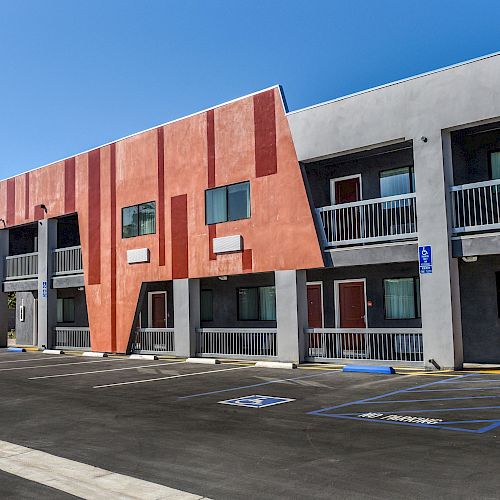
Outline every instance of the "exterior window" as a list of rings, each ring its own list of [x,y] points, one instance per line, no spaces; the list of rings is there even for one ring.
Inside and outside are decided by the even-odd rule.
[[[238,319],[244,321],[251,320],[272,321],[276,320],[276,308],[275,287],[272,286],[265,287],[243,288],[238,289]]]
[[[201,290],[200,299],[200,317],[201,321],[213,321],[213,290]]]
[[[385,319],[413,319],[421,317],[420,308],[420,287],[419,278],[400,278],[396,279],[384,279]]]
[[[498,152],[494,152],[490,153],[490,162],[491,176],[491,180],[500,179],[500,151],[496,151]]]
[[[75,320],[75,309],[74,298],[58,298],[57,301],[57,323],[73,323]]]
[[[206,224],[208,225],[230,221],[240,220],[250,217],[250,184],[248,181],[242,183],[206,190],[205,194],[206,216]]]
[[[415,192],[414,172],[413,167],[404,167],[383,171],[380,174],[380,197],[387,197],[411,193]]]
[[[148,202],[142,204],[125,208],[122,209],[122,238],[129,238],[144,235],[156,233],[156,202]]]

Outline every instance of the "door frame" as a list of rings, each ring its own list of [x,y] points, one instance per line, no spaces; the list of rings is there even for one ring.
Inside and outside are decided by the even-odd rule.
[[[366,292],[367,294],[366,285],[366,278],[356,278],[352,279],[334,280],[334,285],[335,319],[335,328],[340,328],[340,307],[339,284],[346,283],[363,282],[364,286],[364,294],[365,316],[365,329],[369,328],[368,323],[367,305],[367,301]]]
[[[153,318],[152,315],[152,301],[153,295],[158,295],[162,294],[164,295],[165,305],[165,329],[167,326],[167,319],[168,315],[167,302],[167,291],[150,291],[152,292],[148,292],[148,328],[153,328],[152,323]]]
[[[335,183],[341,181],[357,178],[359,179],[359,184],[360,194],[359,192],[360,201],[363,200],[362,187],[362,176],[360,173],[356,174],[333,178],[330,179],[330,199],[331,205],[336,205],[335,194]]]
[[[322,324],[321,328],[324,328],[324,305],[323,286],[323,282],[321,281],[313,281],[309,282],[310,281],[306,282],[306,292],[307,292],[307,286],[310,285],[320,285],[321,305],[321,324]],[[307,293],[306,293],[306,297],[307,297]]]

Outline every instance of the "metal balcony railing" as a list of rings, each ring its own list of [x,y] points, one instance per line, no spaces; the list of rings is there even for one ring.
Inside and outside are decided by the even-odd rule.
[[[90,337],[90,329],[87,327],[57,327],[54,329],[53,348],[65,349],[90,350],[91,346]]]
[[[375,199],[366,200],[329,206],[316,209],[318,215],[321,221],[324,232],[323,236],[325,246],[332,247],[417,238],[416,192],[407,194]]]
[[[81,246],[58,249],[54,250],[53,255],[54,275],[78,274],[83,272],[83,264]]]
[[[9,280],[21,279],[36,278],[38,274],[38,253],[32,253],[5,257],[5,264],[6,268],[5,271],[6,279]]]
[[[277,356],[277,329],[273,328],[205,328],[197,330],[197,356],[211,356],[241,358],[249,357],[254,358],[272,358]]]
[[[450,187],[451,195],[453,226],[453,232],[456,234],[471,232],[476,232],[499,229],[500,225],[500,179],[494,180]]]
[[[306,355],[309,360],[316,361],[337,361],[356,360],[408,362],[413,363],[423,362],[423,349],[422,332],[420,328],[385,329],[379,328],[355,329],[344,329],[340,328],[326,329],[315,328],[306,330],[307,351]]]
[[[158,353],[167,354],[174,354],[175,350],[175,336],[173,328],[156,329],[154,328],[139,328],[134,331],[132,342],[132,347],[131,349],[133,353],[152,354]]]

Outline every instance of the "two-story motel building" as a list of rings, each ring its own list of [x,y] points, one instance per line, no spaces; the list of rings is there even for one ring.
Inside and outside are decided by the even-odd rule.
[[[289,361],[359,361],[419,364],[432,368],[461,367],[463,362],[500,363],[500,58],[497,54],[288,113],[278,86],[151,129],[0,182],[0,255],[1,261],[0,346],[7,343],[7,292],[16,292],[16,336],[20,345],[126,353],[131,352]],[[419,246],[430,252],[421,273],[419,267]]]

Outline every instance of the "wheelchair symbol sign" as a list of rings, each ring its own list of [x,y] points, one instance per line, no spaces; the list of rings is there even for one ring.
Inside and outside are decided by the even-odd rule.
[[[432,274],[432,249],[430,245],[425,245],[423,246],[419,246],[418,250],[419,254],[419,262],[420,274]]]
[[[219,403],[229,405],[246,407],[251,408],[262,408],[276,405],[291,402],[295,399],[266,396],[258,395],[252,395],[250,396],[242,397],[223,401],[219,401]]]

